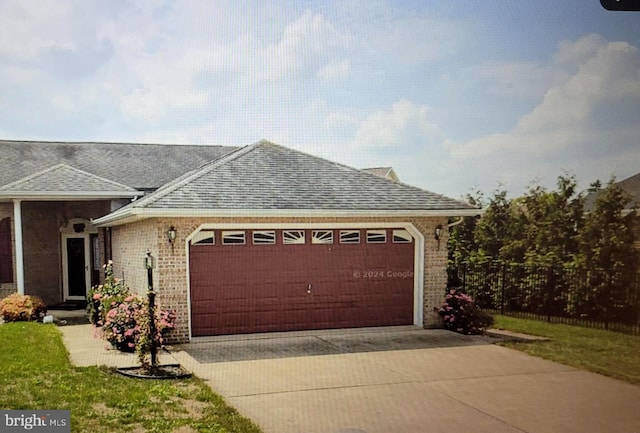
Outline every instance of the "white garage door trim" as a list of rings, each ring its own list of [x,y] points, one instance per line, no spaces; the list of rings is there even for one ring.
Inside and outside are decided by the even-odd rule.
[[[414,325],[423,327],[424,291],[424,236],[412,223],[382,222],[369,223],[363,222],[336,222],[332,223],[318,222],[316,223],[242,223],[238,224],[230,223],[203,223],[186,238],[185,242],[187,277],[187,296],[188,318],[189,337],[191,341],[192,335],[191,310],[190,246],[190,242],[201,230],[228,229],[253,229],[257,230],[268,229],[328,229],[351,228],[357,229],[378,228],[405,228],[415,239],[414,246]]]

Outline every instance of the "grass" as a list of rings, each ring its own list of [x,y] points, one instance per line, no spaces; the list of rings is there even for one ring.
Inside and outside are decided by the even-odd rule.
[[[552,340],[529,343],[518,343],[510,342],[501,344],[509,347],[540,357],[578,368],[601,374],[626,381],[633,384],[640,384],[640,336],[636,336],[589,328],[502,316],[495,316],[494,328],[502,329],[550,338]]]
[[[35,323],[19,322],[0,325],[0,409],[14,409],[71,410],[71,432],[178,432],[182,433],[201,432],[260,432],[259,428],[228,405],[197,377],[184,380],[148,380],[127,378],[110,369],[97,367],[79,368],[71,365],[59,331],[55,326]]]

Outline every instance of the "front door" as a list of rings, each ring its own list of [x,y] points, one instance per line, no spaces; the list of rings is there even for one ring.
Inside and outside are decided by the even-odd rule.
[[[64,283],[65,299],[78,300],[84,300],[90,285],[91,280],[90,265],[89,236],[84,233],[79,235],[63,235],[63,277]]]

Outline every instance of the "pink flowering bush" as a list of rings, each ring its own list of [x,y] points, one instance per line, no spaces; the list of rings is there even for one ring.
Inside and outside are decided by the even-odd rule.
[[[445,303],[440,307],[439,312],[444,328],[456,332],[464,334],[483,334],[486,328],[493,324],[493,317],[478,308],[471,297],[452,288],[445,297]]]
[[[46,313],[47,309],[42,299],[36,296],[30,295],[23,295],[15,293],[6,297],[0,301],[0,314],[5,322],[22,321],[35,321],[40,319]]]
[[[147,299],[130,295],[120,303],[113,302],[105,317],[104,323],[101,328],[103,338],[119,350],[131,352],[145,350],[151,338],[149,334],[149,309]],[[162,337],[164,332],[175,327],[176,317],[174,311],[154,309],[155,322],[157,333],[156,337],[162,345]]]
[[[104,266],[105,272],[105,279],[104,284],[93,287],[88,296],[88,311],[89,321],[94,325],[97,335],[103,338],[118,350],[132,352],[137,351],[139,356],[149,349],[151,340],[148,302],[146,298],[131,295],[128,287],[115,277],[113,273],[113,265],[111,261]],[[162,310],[156,307],[154,313],[157,340],[162,344],[163,333],[170,329],[175,328],[176,316],[174,312],[169,310]]]
[[[114,303],[117,304],[121,303],[125,298],[129,296],[129,288],[120,280],[114,276],[113,269],[113,262],[111,260],[103,266],[105,277],[104,283],[100,285],[92,287],[87,296],[87,310],[89,321],[96,327],[102,327],[105,322],[107,312],[112,309]]]

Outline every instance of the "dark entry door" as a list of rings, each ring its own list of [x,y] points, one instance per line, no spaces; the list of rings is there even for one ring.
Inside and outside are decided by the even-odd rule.
[[[66,246],[67,254],[68,295],[70,297],[79,297],[84,298],[86,295],[86,288],[87,284],[86,275],[86,268],[87,264],[85,261],[86,256],[85,245],[85,238],[81,237],[76,238],[67,238]]]

